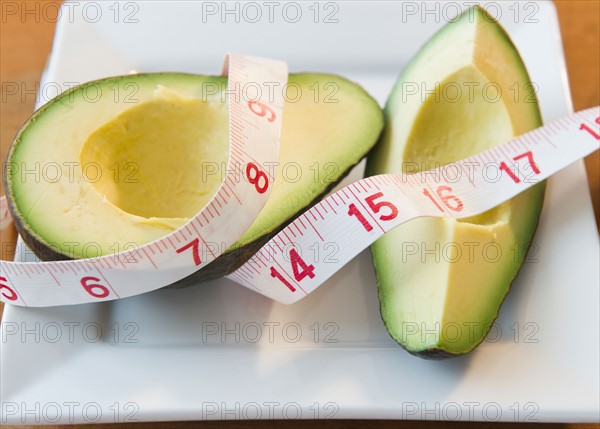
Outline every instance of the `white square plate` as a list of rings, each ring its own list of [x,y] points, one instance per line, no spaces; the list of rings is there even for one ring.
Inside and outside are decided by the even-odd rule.
[[[2,326],[1,369],[2,423],[47,423],[270,418],[397,418],[443,420],[526,421],[595,421],[599,419],[599,245],[584,169],[581,162],[551,178],[540,225],[534,240],[537,251],[524,266],[487,341],[468,356],[436,363],[411,356],[390,339],[380,319],[375,282],[369,252],[364,252],[308,298],[293,306],[284,307],[224,279],[183,290],[164,290],[124,300],[99,304],[49,308],[5,307]],[[136,71],[183,71],[218,74],[224,53],[233,51],[287,60],[292,71],[314,70],[338,73],[358,81],[383,105],[399,72],[424,41],[457,13],[456,3],[340,2],[283,4],[254,3],[263,13],[256,24],[256,10],[242,3],[200,2],[70,2],[63,6],[48,67],[43,77],[42,94],[46,99],[77,82]],[[537,88],[545,122],[572,111],[559,32],[554,6],[547,2],[495,2],[485,7],[503,23],[519,48]],[[360,177],[360,166],[349,180]],[[239,7],[239,13],[222,14]]]

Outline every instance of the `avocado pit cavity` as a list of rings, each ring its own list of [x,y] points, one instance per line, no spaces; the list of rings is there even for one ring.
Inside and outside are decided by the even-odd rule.
[[[94,189],[108,201],[129,214],[146,218],[191,218],[208,202],[220,184],[220,175],[201,176],[206,163],[226,162],[228,148],[227,117],[202,100],[172,97],[156,99],[135,105],[101,126],[92,133],[85,142],[80,153],[80,165],[93,168],[83,168],[82,171]]]

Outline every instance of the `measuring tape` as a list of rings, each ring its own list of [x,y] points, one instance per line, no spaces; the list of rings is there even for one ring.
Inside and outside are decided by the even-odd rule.
[[[600,132],[600,107],[595,107],[560,119],[482,153],[437,169],[410,175],[388,174],[370,177],[356,182],[331,195],[302,214],[267,243],[241,267],[227,277],[263,295],[286,304],[295,302],[309,294],[383,234],[406,221],[425,216],[464,218],[482,213],[504,202],[599,148]],[[229,95],[230,147],[229,164],[234,160],[245,165],[246,180],[237,181],[228,174],[210,203],[180,229],[159,240],[132,250],[97,258],[49,262],[0,262],[0,296],[2,301],[24,306],[51,306],[111,300],[136,295],[166,286],[197,271],[220,255],[206,243],[223,242],[230,246],[248,229],[267,200],[273,179],[260,165],[277,160],[284,100],[282,94],[273,101],[260,98],[248,101]],[[281,62],[238,55],[229,55],[229,88],[243,88],[248,81],[263,88],[274,83],[286,84],[287,66]],[[301,257],[316,243],[336,243],[339,248],[335,264],[324,261],[307,262]],[[497,180],[488,180],[489,170],[495,170]]]

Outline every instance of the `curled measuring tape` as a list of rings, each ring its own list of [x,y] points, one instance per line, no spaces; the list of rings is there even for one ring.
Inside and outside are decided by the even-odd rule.
[[[428,216],[471,217],[493,208],[599,148],[600,134],[600,107],[595,107],[560,119],[482,153],[432,171],[410,175],[379,175],[360,180],[331,195],[305,212],[273,238],[239,269],[227,276],[238,283],[282,303],[292,303],[308,295],[379,237],[400,224],[418,217]],[[269,189],[255,180],[237,182],[227,175],[221,186],[208,205],[183,227],[163,238],[135,249],[137,264],[125,264],[133,250],[99,258],[37,263],[0,261],[0,297],[2,301],[27,306],[50,306],[109,300],[132,296],[160,288],[179,280],[200,269],[220,255],[205,244],[216,240],[232,245],[251,224],[268,198]],[[257,177],[264,162],[277,160],[283,101],[282,96],[274,102],[260,99],[249,102],[229,97],[230,139],[230,159],[235,154]],[[229,58],[229,86],[251,82],[260,84],[285,83],[287,72],[285,63],[231,54]],[[336,242],[340,248],[336,264],[319,261],[308,263],[300,257],[316,242]],[[498,181],[489,181],[483,171],[491,166],[502,173]]]

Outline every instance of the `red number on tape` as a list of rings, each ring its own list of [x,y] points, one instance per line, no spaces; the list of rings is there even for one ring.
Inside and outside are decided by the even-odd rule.
[[[540,171],[537,165],[534,161],[532,152],[530,151],[529,151],[524,153],[513,158],[516,161],[523,158],[527,158],[528,161],[532,169],[535,174],[540,174]]]
[[[200,265],[201,263],[201,259],[199,253],[199,240],[200,239],[196,238],[191,241],[182,247],[176,250],[178,254],[183,252],[191,248],[192,250],[193,259],[196,266]]]
[[[362,214],[355,204],[354,205],[353,203],[349,205],[348,215],[351,216],[356,216],[356,217],[365,229],[368,233],[369,232],[373,229],[373,227]]]
[[[533,155],[531,151],[529,151],[512,158],[516,161],[523,158],[527,158],[528,162],[532,169],[535,174],[540,174],[540,171],[538,167],[533,158]],[[513,173],[504,161],[500,163],[499,169],[504,172],[516,183],[520,183],[521,181],[516,174]]]
[[[314,269],[314,265],[307,265],[297,252],[296,250],[292,248],[289,254],[291,261],[294,278],[299,282],[307,276],[311,278],[315,278]]]
[[[296,290],[294,286],[282,276],[276,268],[272,266],[270,270],[271,276],[280,280],[291,292],[295,292]]]
[[[2,296],[3,296],[7,299],[13,301],[17,300],[18,296],[15,291],[6,284],[4,282],[8,282],[7,278],[3,277],[0,276],[0,281],[3,283],[0,283],[0,290],[4,289],[9,292],[9,296],[4,292],[2,292]]]
[[[521,181],[510,169],[507,164],[504,161],[500,163],[500,167],[499,168],[500,170],[505,172],[515,183],[520,183]]]
[[[248,179],[249,183],[255,185],[257,192],[261,194],[266,192],[269,185],[269,181],[267,176],[265,172],[261,171],[257,165],[253,163],[248,163],[246,170],[246,175]],[[253,176],[252,172],[256,172]],[[263,180],[261,185],[261,179]]]
[[[596,140],[600,140],[600,134],[599,134],[585,124],[581,124],[580,126],[580,130],[584,130],[594,137]],[[595,119],[595,122],[600,125],[600,117],[599,117]]]
[[[444,185],[437,188],[436,193],[442,203],[449,209],[453,211],[460,212],[463,208],[463,204],[461,200],[456,196],[449,193],[452,192],[452,188]],[[434,196],[425,188],[422,193],[429,198],[441,212],[444,212],[443,208],[440,205],[436,200]]]
[[[376,214],[384,207],[389,209],[390,213],[386,215],[381,215],[380,220],[384,221],[388,221],[396,218],[398,214],[398,210],[396,206],[389,201],[385,201],[375,202],[375,200],[380,198],[384,196],[382,192],[379,192],[370,196],[365,199],[370,209]]]
[[[364,198],[370,210],[375,214],[379,213],[384,208],[389,209],[390,213],[388,214],[380,215],[379,219],[383,221],[388,221],[397,217],[398,213],[397,207],[389,201],[382,201],[376,202],[376,200],[385,196],[382,192],[379,192]],[[356,206],[354,203],[349,205],[348,215],[356,217],[368,233],[374,228],[367,220]]]
[[[110,293],[108,289],[103,285],[99,283],[101,280],[95,277],[88,276],[83,278],[79,281],[88,294],[94,297],[99,298],[103,298],[107,297]]]
[[[314,270],[314,265],[307,265],[305,261],[301,257],[296,250],[292,248],[289,253],[291,263],[292,267],[293,275],[296,281],[301,281],[306,277],[313,278],[315,277]],[[291,292],[295,292],[296,288],[286,279],[283,276],[275,267],[271,266],[270,271],[271,276],[281,281]]]
[[[269,107],[263,103],[258,101],[249,101],[248,104],[249,109],[255,114],[260,117],[267,117],[268,122],[272,122],[276,119],[276,115],[274,111]]]

